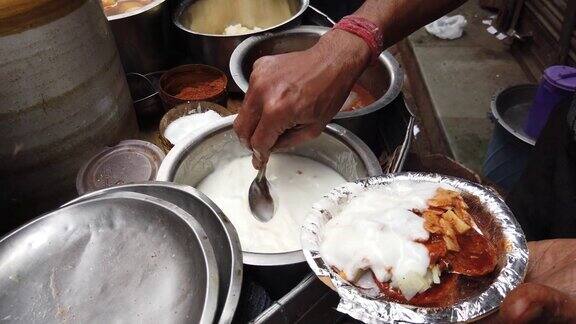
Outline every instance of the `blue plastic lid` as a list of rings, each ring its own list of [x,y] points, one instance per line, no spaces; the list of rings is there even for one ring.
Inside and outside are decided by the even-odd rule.
[[[543,76],[548,82],[557,87],[569,91],[576,91],[576,68],[568,66],[557,65],[549,67],[545,70]]]

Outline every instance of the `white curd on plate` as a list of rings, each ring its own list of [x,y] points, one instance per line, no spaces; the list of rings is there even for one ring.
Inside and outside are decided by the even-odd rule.
[[[429,288],[433,281],[437,281],[430,268],[430,260],[427,248],[419,242],[428,240],[429,234],[424,227],[424,219],[413,212],[413,209],[423,210],[427,208],[427,200],[433,198],[440,185],[435,183],[411,182],[398,182],[360,192],[347,203],[337,215],[327,222],[323,230],[320,252],[324,261],[345,273],[349,280],[357,277],[365,270],[371,269],[380,282],[390,282],[391,287],[398,288],[407,299]]]

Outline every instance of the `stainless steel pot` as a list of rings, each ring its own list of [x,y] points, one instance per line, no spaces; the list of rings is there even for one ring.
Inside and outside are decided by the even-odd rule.
[[[197,136],[189,138],[187,142],[179,144],[172,149],[163,161],[157,176],[157,180],[168,181],[195,186],[211,173],[220,161],[250,154],[240,143],[233,130],[232,124],[235,116],[229,116]],[[377,159],[365,144],[354,135],[341,126],[330,124],[318,138],[290,150],[292,153],[310,158],[331,167],[338,172],[348,181],[381,174],[381,168]],[[243,264],[262,266],[270,266],[289,265],[303,262],[305,260],[301,250],[292,252],[271,254],[243,252]]]
[[[197,0],[183,0],[176,10],[173,19],[174,24],[180,29],[181,39],[187,46],[189,53],[195,61],[216,67],[224,71],[230,76],[229,65],[230,57],[236,46],[249,37],[255,35],[263,34],[285,29],[291,28],[300,24],[301,17],[309,6],[309,0],[289,0],[293,7],[296,8],[294,15],[288,20],[282,23],[254,33],[234,36],[228,36],[216,34],[205,34],[193,31],[186,27],[183,16],[186,9]],[[235,84],[229,79],[229,85],[232,91],[238,91]]]
[[[353,111],[339,112],[332,121],[345,127],[353,132],[372,147],[378,128],[378,118],[375,118],[379,111],[393,101],[399,94],[402,87],[404,76],[403,72],[395,58],[389,52],[385,51],[379,57],[378,64],[368,67],[357,82],[368,90],[377,100],[364,108]],[[330,30],[326,27],[314,26],[301,26],[290,30],[278,33],[254,36],[249,38],[237,46],[230,59],[230,69],[233,80],[243,92],[247,91],[249,84],[248,80],[252,71],[253,63],[259,58],[263,56],[285,53],[304,50],[313,46],[323,34]]]
[[[0,11],[3,17],[0,21],[0,78],[3,82],[0,89],[0,202],[2,213],[0,220],[0,230],[20,224],[24,218],[37,215],[64,202],[75,195],[75,176],[81,164],[105,146],[114,144],[123,139],[137,136],[138,129],[126,81],[113,38],[101,8],[100,0],[72,0],[63,2],[59,0],[29,1],[10,0],[0,2]]]
[[[169,1],[163,0],[156,0],[151,3],[137,10],[121,14],[107,17],[114,35],[122,63],[126,72],[130,72],[147,73],[164,69],[168,67],[169,51],[168,40],[169,30],[171,26],[170,21],[170,16]]]

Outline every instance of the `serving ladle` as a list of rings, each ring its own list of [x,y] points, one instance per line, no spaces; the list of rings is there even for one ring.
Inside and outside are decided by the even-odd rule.
[[[274,201],[270,193],[270,185],[266,177],[266,164],[259,171],[256,177],[251,184],[249,190],[249,196],[248,196],[250,208],[252,213],[255,218],[262,222],[267,222],[272,219],[275,211]]]

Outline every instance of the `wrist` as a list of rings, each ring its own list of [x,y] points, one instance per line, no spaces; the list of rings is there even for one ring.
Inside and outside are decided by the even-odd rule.
[[[351,33],[341,30],[333,29],[323,35],[316,46],[323,52],[329,64],[336,62],[345,69],[352,72],[356,71],[361,72],[369,65],[371,57],[371,50],[368,44],[361,38]]]
[[[334,29],[341,30],[354,35],[362,39],[369,47],[371,54],[371,65],[377,62],[379,56],[383,50],[383,37],[379,27],[373,22],[363,17],[356,15],[352,15],[350,16],[346,16],[339,21],[333,28]]]

